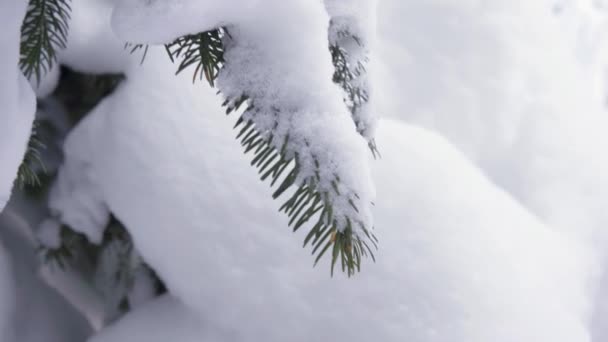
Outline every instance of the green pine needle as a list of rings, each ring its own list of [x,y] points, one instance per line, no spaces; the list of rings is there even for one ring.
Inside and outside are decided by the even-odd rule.
[[[129,49],[130,54],[133,54],[140,51],[143,51],[142,56],[140,63],[141,65],[144,62],[147,55],[149,49],[149,45],[145,44],[135,44],[127,42],[124,47],[126,48],[124,49]]]
[[[20,188],[24,188],[26,186],[31,186],[36,187],[42,185],[37,170],[41,170],[45,172],[44,164],[43,164],[41,156],[41,151],[46,148],[46,147],[39,138],[37,133],[38,123],[36,120],[33,125],[32,131],[24,158],[18,170],[16,183]]]
[[[304,247],[311,243],[316,265],[328,250],[332,250],[331,275],[339,259],[343,272],[350,276],[360,271],[362,257],[368,256],[375,260],[373,250],[377,248],[377,238],[360,222],[353,222],[347,217],[345,229],[338,229],[338,218],[334,216],[333,206],[330,198],[334,195],[340,196],[337,185],[341,181],[336,174],[333,181],[335,194],[319,191],[320,170],[315,171],[315,175],[300,181],[300,162],[297,152],[293,158],[286,158],[286,149],[290,141],[287,135],[278,150],[273,143],[273,136],[263,136],[256,128],[252,121],[244,119],[244,115],[257,110],[245,93],[238,97],[226,99],[223,105],[227,114],[237,111],[244,104],[248,105],[245,113],[240,116],[234,128],[239,130],[237,136],[246,153],[253,152],[251,165],[257,168],[262,180],[270,179],[271,186],[277,186],[272,198],[279,198],[289,189],[298,188],[279,209],[290,217],[289,225],[295,232],[309,222],[315,222],[304,241]],[[223,64],[224,45],[222,39],[229,36],[227,31],[222,28],[193,35],[183,36],[172,43],[166,45],[166,50],[173,61],[182,58],[178,67],[177,74],[190,67],[195,67],[193,80],[205,78],[212,87]],[[362,231],[365,236],[361,237],[354,231]],[[349,199],[350,204],[354,207],[354,199]]]
[[[356,63],[356,65],[350,65],[348,57],[349,53],[339,42],[348,43],[355,46],[364,47],[359,37],[347,31],[340,31],[337,33],[340,40],[336,43],[330,44],[329,48],[335,70],[333,77],[333,81],[341,87],[346,94],[344,101],[352,115],[358,131],[363,136],[365,132],[360,128],[362,127],[357,117],[357,113],[363,105],[369,101],[369,93],[361,86],[356,84],[357,79],[361,77],[367,72],[364,63],[368,62],[367,58]],[[374,139],[369,139],[368,145],[374,157],[377,158],[380,154]]]
[[[222,28],[213,30],[196,34],[184,36],[165,46],[168,54],[172,61],[182,58],[176,73],[179,73],[191,66],[195,66],[195,71],[193,75],[193,83],[197,79],[202,80],[204,76],[208,83],[213,87],[220,70],[223,63],[223,48],[222,37],[228,32]]]
[[[39,82],[44,74],[51,70],[57,59],[57,50],[62,49],[66,47],[68,31],[68,24],[70,17],[70,0],[30,0],[29,6],[21,29],[21,51],[20,66],[25,76],[31,79],[33,77]]]

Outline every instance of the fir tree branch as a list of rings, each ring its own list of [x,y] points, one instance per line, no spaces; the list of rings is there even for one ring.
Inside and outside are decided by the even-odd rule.
[[[44,74],[50,71],[56,61],[58,49],[62,49],[66,47],[68,31],[68,24],[70,17],[70,0],[30,0],[29,6],[21,30],[21,51],[20,66],[25,76],[31,79],[33,77],[39,82]]]
[[[333,198],[346,195],[340,194],[340,176],[335,174],[331,182],[333,186],[331,190],[321,190],[319,186],[321,179],[321,165],[313,155],[316,169],[311,176],[303,177],[301,171],[301,159],[297,152],[288,152],[291,141],[288,134],[283,141],[275,141],[273,134],[259,130],[250,118],[259,110],[255,105],[255,99],[251,99],[245,92],[225,99],[226,114],[238,111],[242,106],[246,105],[234,128],[238,130],[237,138],[243,147],[246,154],[253,153],[251,165],[257,168],[262,180],[270,180],[271,186],[278,185],[272,197],[276,199],[285,194],[288,189],[297,188],[279,209],[290,217],[289,225],[295,232],[309,222],[315,222],[304,240],[304,247],[311,245],[316,265],[327,252],[331,249],[331,273],[333,274],[336,263],[339,259],[342,269],[349,276],[360,270],[362,258],[368,256],[375,260],[373,250],[377,248],[377,239],[362,222],[346,217],[337,217],[334,208]],[[209,84],[213,87],[224,63],[225,42],[232,39],[225,28],[182,37],[165,47],[173,61],[180,59],[177,74],[190,67],[195,67],[193,79],[205,77]],[[356,193],[353,198],[347,198],[348,203],[358,212],[355,204],[358,200]],[[282,113],[280,109],[276,109],[274,114],[278,120]]]
[[[333,81],[341,87],[345,94],[344,101],[352,116],[358,131],[362,136],[368,140],[368,145],[375,158],[380,155],[370,129],[373,124],[370,120],[363,112],[370,99],[369,89],[366,66],[369,62],[365,45],[361,38],[357,35],[351,32],[344,23],[338,24],[339,19],[333,18],[330,24],[330,32],[329,47],[335,69],[333,77]]]
[[[18,170],[16,182],[17,185],[22,188],[27,185],[36,187],[42,184],[36,169],[40,169],[44,172],[45,168],[41,158],[41,150],[45,149],[46,147],[39,138],[37,130],[39,125],[36,120],[32,126],[32,130],[27,149],[22,162]]]
[[[219,29],[212,30],[196,34],[183,36],[171,43],[166,45],[167,52],[172,61],[180,60],[176,74],[181,72],[191,66],[195,67],[193,78],[193,83],[197,79],[202,80],[204,76],[210,86],[214,87],[216,79],[223,63],[223,48],[222,37],[228,33],[223,27]]]

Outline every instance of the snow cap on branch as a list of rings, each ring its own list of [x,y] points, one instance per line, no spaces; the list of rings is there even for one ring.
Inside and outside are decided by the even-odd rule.
[[[355,111],[344,105],[339,88],[332,80],[335,70],[328,47],[328,30],[330,19],[323,2],[270,0],[239,2],[238,6],[232,6],[233,1],[224,2],[190,1],[183,0],[178,2],[158,1],[150,2],[134,1],[119,5],[114,10],[113,27],[121,37],[141,43],[164,42],[188,34],[167,46],[173,59],[178,60],[185,56],[187,62],[181,62],[178,72],[196,64],[195,74],[202,69],[209,82],[214,86],[217,77],[217,87],[226,100],[227,113],[246,107],[236,126],[240,131],[238,137],[247,152],[253,150],[255,155],[252,162],[264,179],[269,177],[278,184],[273,197],[277,198],[293,187],[297,189],[281,209],[290,216],[295,231],[310,220],[316,221],[304,244],[312,242],[313,252],[318,254],[316,261],[331,248],[334,263],[340,256],[343,268],[350,274],[360,267],[362,256],[373,253],[370,246],[375,244],[371,211],[374,194],[366,154],[365,141],[359,137],[351,116]],[[354,99],[353,109],[361,106]],[[161,25],[165,21],[170,21],[172,25]],[[162,33],[154,27],[162,27]]]

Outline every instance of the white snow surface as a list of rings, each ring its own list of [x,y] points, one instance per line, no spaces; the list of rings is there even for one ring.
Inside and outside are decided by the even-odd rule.
[[[358,131],[369,141],[373,142],[378,121],[378,117],[374,105],[374,96],[370,78],[370,51],[374,45],[376,28],[376,16],[377,0],[355,0],[347,1],[325,0],[325,5],[329,15],[331,17],[329,31],[329,45],[338,46],[342,51],[353,78],[350,82],[351,86],[356,87],[365,99],[361,103],[355,102],[350,98],[350,94],[345,93],[344,100],[350,110]]]
[[[592,264],[580,246],[543,224],[487,178],[445,140],[428,131],[387,119],[378,134],[385,158],[375,163],[379,200],[376,207],[381,245],[376,264],[367,261],[361,274],[350,280],[341,275],[330,278],[326,262],[313,270],[311,255],[299,246],[304,233],[292,234],[286,227],[286,219],[275,211],[279,204],[269,199],[267,185],[260,183],[233,138],[232,121],[220,113],[220,100],[203,84],[192,85],[189,75],[174,77],[166,57],[152,49],[144,65],[130,69],[127,81],[110,97],[103,101],[78,127],[66,143],[67,161],[57,186],[67,180],[73,163],[80,163],[96,174],[85,182],[94,181],[109,209],[128,227],[143,258],[153,266],[175,296],[181,299],[204,320],[209,332],[222,331],[231,336],[219,341],[303,341],[330,339],[400,341],[590,341],[585,318],[589,307],[586,287]],[[80,213],[72,197],[57,197],[56,210],[76,216]],[[94,146],[96,153],[90,153],[85,146]]]
[[[13,338],[2,338],[2,342],[83,342],[91,333],[91,329],[85,318],[58,293],[48,286],[38,274],[40,259],[37,253],[37,245],[30,234],[32,230],[27,221],[21,217],[10,204],[0,216],[0,237],[7,252],[2,251],[3,262],[8,259],[11,264],[7,275],[3,266],[0,282],[12,281],[14,288],[9,298],[4,298],[0,295],[3,311],[14,303],[9,322]],[[4,289],[2,283],[0,289]]]
[[[102,242],[104,230],[109,221],[109,212],[107,206],[104,202],[98,184],[95,179],[94,172],[87,163],[75,159],[65,163],[57,177],[57,180],[49,195],[49,206],[51,211],[57,215],[59,220],[73,229],[85,235],[91,243],[98,244]],[[79,153],[89,153],[95,147],[89,142],[85,132],[75,131],[72,136],[72,140],[78,140],[78,144],[73,144],[66,147],[64,152],[68,158]],[[68,206],[73,209],[68,211],[62,210]]]
[[[4,23],[0,34],[0,89],[0,212],[4,209],[12,190],[14,180],[25,151],[29,137],[35,109],[35,100],[33,92],[27,81],[18,68],[20,33],[21,21],[25,14],[26,3],[19,0],[8,0],[0,2],[0,22]],[[14,342],[16,337],[12,319],[15,312],[15,285],[10,264],[10,259],[0,243],[0,337],[1,341]]]
[[[50,95],[54,91],[58,84],[60,76],[60,67],[55,63],[52,68],[47,72],[42,75],[39,83],[34,76],[28,81],[34,90],[37,98],[44,98]]]
[[[331,81],[334,70],[328,48],[328,34],[329,16],[322,1],[291,0],[238,1],[238,6],[230,6],[233,1],[161,0],[153,2],[136,0],[119,3],[114,10],[112,25],[119,37],[141,43],[168,42],[167,35],[174,39],[185,33],[196,33],[220,26],[226,26],[229,32],[225,39],[224,64],[217,81],[217,88],[226,99],[236,103],[243,95],[248,97],[253,108],[244,114],[245,119],[252,122],[260,134],[268,139],[272,135],[271,145],[279,151],[285,146],[285,158],[297,157],[300,166],[298,183],[302,184],[313,179],[319,193],[326,194],[332,206],[333,218],[340,230],[346,229],[348,218],[356,230],[361,225],[371,230],[374,225],[370,207],[375,197],[366,158],[367,150],[365,142],[357,133],[350,114],[343,102],[339,88]],[[159,31],[158,27],[165,17],[175,23]],[[350,9],[365,8],[354,2]],[[331,8],[338,13],[339,7],[330,3]],[[337,182],[336,191],[333,186]]]
[[[176,298],[169,295],[165,295],[137,309],[130,313],[120,321],[111,325],[87,341],[92,342],[115,342],[119,341],[140,342],[156,342],[177,341],[181,342],[222,341],[216,337],[213,337],[202,320]]]
[[[560,228],[575,235],[586,235],[589,241],[599,242],[600,249],[605,249],[608,218],[602,208],[608,199],[606,170],[608,166],[608,156],[597,151],[608,144],[608,137],[604,132],[608,125],[605,107],[605,56],[606,19],[598,9],[592,10],[593,1],[561,1],[558,12],[555,1],[468,1],[460,2],[431,0],[427,1],[386,1],[379,7],[379,55],[378,70],[382,81],[378,83],[379,109],[382,113],[440,132],[477,164],[500,186],[506,189],[536,214]]]
[[[441,133],[461,150],[499,186],[506,190],[542,220],[575,239],[581,239],[603,260],[607,250],[608,217],[604,208],[608,200],[607,157],[601,151],[608,143],[606,133],[606,38],[608,31],[605,1],[567,0],[563,1],[491,1],[483,4],[473,1],[460,2],[432,1],[386,1],[379,6],[379,61],[378,104],[382,113]],[[599,291],[593,302],[592,329],[594,341],[604,341],[607,335],[606,272],[594,273],[589,292]],[[436,20],[425,20],[432,15]]]
[[[61,247],[61,224],[57,220],[51,219],[45,219],[40,225],[37,231],[37,238],[42,247],[46,247],[52,249],[57,249]]]
[[[11,273],[12,269],[10,265],[10,258],[3,245],[0,245],[0,324],[0,337],[2,341],[13,342],[15,338],[15,335],[12,318],[15,312],[15,285],[13,277]]]
[[[21,23],[26,11],[26,3],[19,0],[7,0],[0,3],[0,20],[3,24],[3,28],[0,34],[0,72],[2,76],[0,80],[0,201],[0,211],[4,208],[12,190],[13,182],[16,177],[18,168],[21,163],[29,138],[35,111],[35,98],[32,90],[28,82],[18,68]]]
[[[58,56],[61,63],[81,72],[96,73],[118,73],[124,71],[126,65],[131,61],[129,49],[125,47],[125,42],[117,37],[109,28],[114,0],[80,0],[71,2],[71,19],[69,25],[69,31],[66,49],[60,50]]]
[[[338,275],[330,280],[327,263],[312,269],[309,251],[299,248],[304,232],[293,234],[286,227],[287,219],[275,211],[281,203],[270,200],[268,186],[260,183],[233,137],[232,124],[221,112],[220,101],[204,84],[191,85],[191,75],[173,76],[175,68],[154,47],[141,68],[131,59],[115,65],[129,77],[116,93],[101,103],[74,131],[66,143],[67,158],[56,185],[56,191],[51,204],[58,213],[97,232],[111,211],[128,227],[141,254],[167,284],[172,295],[139,308],[93,340],[99,342],[145,339],[153,341],[156,336],[209,341],[303,341],[320,340],[448,342],[604,341],[606,334],[605,275],[601,275],[608,234],[604,206],[608,201],[605,119],[605,52],[600,41],[606,40],[605,3],[591,0],[552,1],[386,0],[379,2],[378,21],[377,105],[386,119],[380,126],[377,139],[383,158],[372,163],[378,193],[374,213],[381,243],[376,263],[365,262],[361,274],[350,280]],[[214,27],[222,20],[242,20],[256,1],[209,2],[209,11],[189,0],[156,1],[149,7],[144,0],[119,1],[111,19],[121,38],[137,42],[166,42],[178,35]],[[92,52],[84,43],[66,54],[86,55]],[[238,3],[244,6],[230,13],[222,7]],[[85,201],[69,193],[81,193]]]

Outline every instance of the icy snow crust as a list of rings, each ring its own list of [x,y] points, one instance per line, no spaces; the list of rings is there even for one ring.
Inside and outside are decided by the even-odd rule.
[[[191,75],[173,76],[175,67],[154,47],[140,68],[139,57],[115,66],[127,72],[127,81],[88,116],[71,135],[66,145],[67,160],[61,171],[53,199],[54,209],[92,231],[100,231],[108,210],[117,215],[133,235],[137,249],[167,283],[171,294],[137,309],[92,339],[97,342],[177,339],[181,341],[345,341],[488,342],[578,342],[603,341],[607,309],[595,301],[606,296],[598,281],[605,249],[606,162],[601,151],[604,145],[604,52],[597,47],[606,29],[603,17],[585,1],[561,1],[558,13],[552,1],[526,1],[386,0],[379,3],[378,105],[387,117],[377,131],[383,158],[372,163],[378,194],[374,213],[381,243],[376,264],[370,265],[354,279],[329,278],[324,264],[313,270],[308,252],[298,247],[302,237],[286,229],[286,218],[275,212],[279,204],[268,198],[266,185],[260,183],[233,137],[232,120],[224,118],[219,99],[204,84],[191,85]],[[243,4],[245,13],[258,1],[210,2],[209,12],[203,13],[189,1],[177,1],[164,9],[160,0],[152,8],[137,1],[119,1],[112,18],[115,30],[128,40],[166,42],[181,34],[214,27],[216,18],[237,14],[222,12],[224,4]],[[90,50],[84,44],[67,53],[86,55]],[[251,45],[252,62],[261,56]],[[305,81],[317,79],[315,75],[302,75]],[[69,193],[83,193],[85,201]]]

